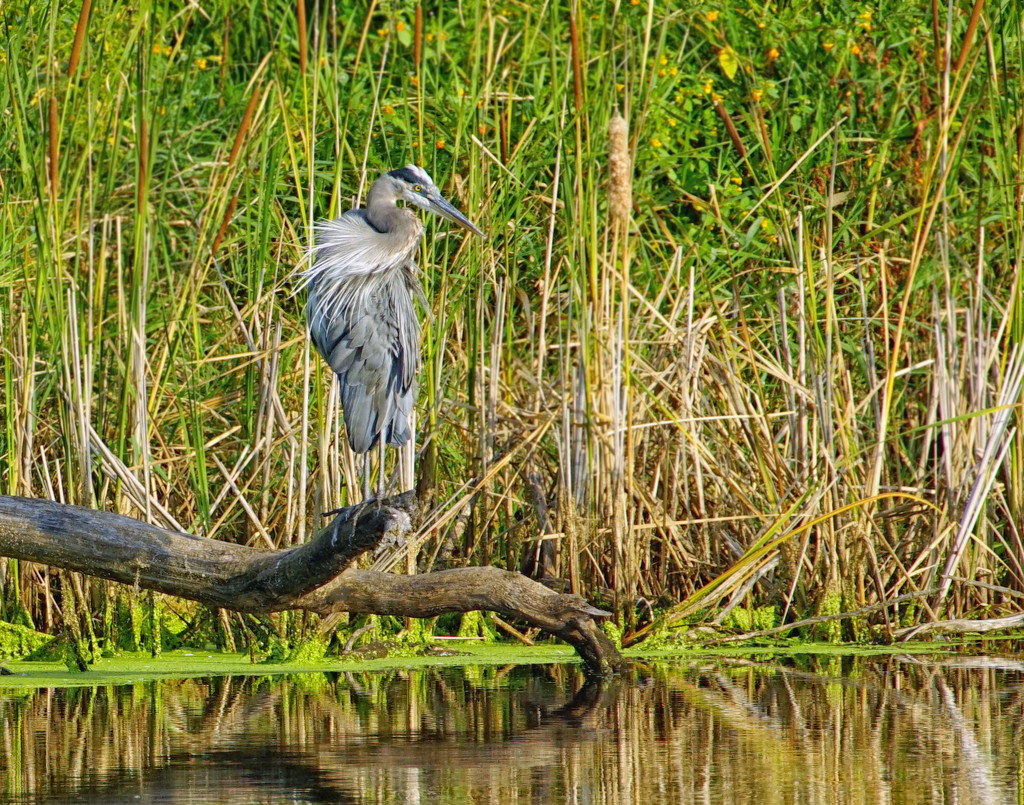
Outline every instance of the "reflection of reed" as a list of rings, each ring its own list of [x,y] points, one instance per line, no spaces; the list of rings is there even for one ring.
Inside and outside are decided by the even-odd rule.
[[[298,790],[304,801],[401,802],[760,803],[989,803],[1011,798],[1024,779],[1020,770],[1024,696],[1020,669],[929,664],[903,657],[876,663],[828,663],[818,668],[770,668],[735,662],[686,668],[660,667],[649,677],[589,687],[569,668],[400,672],[338,676],[310,675],[288,679],[223,678],[38,693],[0,700],[0,773],[6,798],[39,801],[92,794],[111,800],[160,797],[173,802],[200,786],[210,800],[278,802]]]

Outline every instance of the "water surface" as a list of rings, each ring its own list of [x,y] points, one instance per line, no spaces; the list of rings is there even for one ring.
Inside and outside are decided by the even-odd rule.
[[[23,803],[494,803],[642,804],[679,803],[844,803],[1024,803],[1024,663],[973,658],[894,657],[878,660],[801,658],[784,664],[737,661],[666,663],[606,685],[587,684],[574,665],[443,669],[281,677],[224,677],[73,689],[0,692],[0,800]]]

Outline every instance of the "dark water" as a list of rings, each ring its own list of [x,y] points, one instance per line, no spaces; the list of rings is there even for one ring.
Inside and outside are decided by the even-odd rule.
[[[278,678],[216,678],[82,689],[0,693],[0,800],[29,803],[491,803],[628,803],[795,803],[799,805],[822,803],[1024,803],[1024,663],[976,658],[893,658],[877,661],[801,659],[781,665],[728,661],[660,665],[604,686],[587,685],[576,669],[568,666],[406,671]]]

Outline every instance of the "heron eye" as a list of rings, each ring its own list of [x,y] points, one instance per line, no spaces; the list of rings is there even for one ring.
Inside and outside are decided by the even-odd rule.
[[[417,184],[413,187],[414,191],[418,193],[422,192],[423,188],[422,185]]]

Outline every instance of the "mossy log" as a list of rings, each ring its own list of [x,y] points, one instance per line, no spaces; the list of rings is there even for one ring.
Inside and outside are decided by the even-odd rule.
[[[347,508],[309,542],[286,550],[269,551],[164,529],[121,515],[39,499],[0,496],[0,555],[59,567],[231,610],[259,613],[299,608],[323,615],[346,612],[429,618],[447,612],[488,610],[524,620],[569,643],[578,651],[590,673],[603,676],[625,667],[617,650],[595,621],[609,615],[578,596],[557,593],[523,575],[490,567],[471,567],[410,576],[352,569],[353,560],[387,540],[401,539],[410,532],[417,509],[415,494],[409,492],[385,500],[380,507],[373,503]]]

